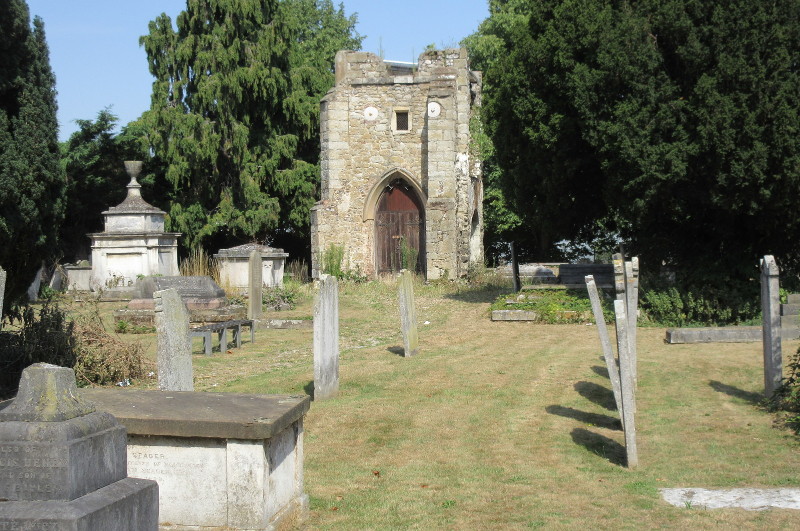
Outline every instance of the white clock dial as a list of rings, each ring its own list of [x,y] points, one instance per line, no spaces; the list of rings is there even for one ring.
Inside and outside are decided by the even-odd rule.
[[[435,102],[428,102],[427,112],[429,117],[434,118],[439,116],[441,112],[441,107],[439,103]]]
[[[364,109],[364,116],[365,120],[371,121],[376,119],[378,116],[378,110],[374,107],[370,106]]]

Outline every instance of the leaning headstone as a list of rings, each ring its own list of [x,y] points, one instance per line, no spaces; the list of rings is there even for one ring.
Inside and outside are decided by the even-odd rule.
[[[4,295],[6,280],[7,275],[5,270],[0,266],[0,329],[2,329],[2,319],[3,315],[2,311],[3,309]]]
[[[153,296],[155,303],[155,323],[157,334],[157,360],[159,389],[170,391],[193,391],[193,374],[191,352],[191,342],[189,334],[189,312],[175,289],[168,289],[155,292]]]
[[[623,255],[619,253],[612,254],[612,260],[614,276],[614,284],[616,299],[620,300],[624,300],[625,283],[624,276],[624,262]]]
[[[772,255],[766,255],[761,261],[761,295],[763,323],[763,331],[762,335],[764,368],[765,396],[770,399],[781,384],[782,378],[782,357],[779,284],[779,269]]]
[[[79,398],[73,369],[40,363],[27,367],[23,372],[17,397],[0,412],[0,529],[39,530],[92,530],[109,529],[131,531],[158,529],[158,485],[155,481],[127,477],[126,430],[111,414],[96,411],[94,405]]]
[[[339,327],[338,282],[336,276],[320,275],[319,289],[315,298],[314,315],[313,351],[314,359],[314,400],[330,398],[337,394],[339,385]]]
[[[621,391],[623,408],[622,412],[623,426],[625,437],[625,445],[627,460],[627,465],[630,469],[638,466],[638,454],[636,442],[635,413],[636,409],[635,396],[635,382],[633,378],[632,363],[627,332],[628,322],[625,310],[625,304],[623,300],[615,300],[614,303],[616,323],[617,341],[619,357]]]
[[[626,314],[628,321],[627,331],[628,333],[628,344],[631,363],[632,377],[635,384],[638,384],[637,365],[637,352],[636,337],[638,298],[638,257],[636,260],[636,273],[634,273],[634,265],[633,260],[624,262],[625,300]]]
[[[410,357],[419,353],[419,342],[417,328],[417,318],[413,287],[413,274],[408,270],[402,270],[398,276],[398,289],[402,337],[403,335],[404,353],[404,357]]]
[[[257,320],[262,317],[263,279],[262,255],[257,251],[253,250],[249,256],[249,273],[248,296],[248,319]]]
[[[623,412],[619,369],[617,365],[602,309],[596,284],[592,275],[587,275],[585,279],[600,340],[603,351],[603,356],[605,360],[617,408],[621,416]]]

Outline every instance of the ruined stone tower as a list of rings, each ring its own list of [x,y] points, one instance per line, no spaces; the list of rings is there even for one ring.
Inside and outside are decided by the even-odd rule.
[[[417,64],[385,62],[371,53],[340,51],[336,57],[336,84],[321,101],[321,200],[312,208],[312,268],[314,278],[322,271],[324,254],[331,249],[344,248],[343,266],[372,276],[415,266],[430,279],[455,278],[465,275],[470,263],[483,263],[483,230],[481,160],[471,147],[470,122],[477,119],[481,87],[481,74],[470,70],[466,49],[423,52]]]

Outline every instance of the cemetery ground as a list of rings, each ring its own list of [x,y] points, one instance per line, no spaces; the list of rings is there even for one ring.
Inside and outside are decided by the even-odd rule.
[[[490,322],[488,307],[500,292],[497,287],[450,284],[415,285],[420,341],[420,355],[403,359],[396,288],[393,283],[340,284],[340,388],[337,398],[314,402],[305,420],[305,489],[311,499],[308,529],[399,529],[662,528],[705,529],[751,528],[796,529],[798,514],[790,510],[705,509],[692,506],[674,507],[661,500],[658,489],[671,487],[730,488],[796,488],[800,486],[800,444],[794,433],[775,425],[774,416],[758,406],[763,386],[761,343],[666,345],[664,328],[639,328],[638,445],[640,467],[629,471],[624,464],[624,441],[595,326],[583,324],[551,325],[522,322]],[[196,391],[296,394],[313,393],[312,329],[258,329],[255,344],[246,333],[243,347],[204,357],[200,339],[192,344]],[[312,306],[310,287],[295,310],[265,314],[265,318],[311,318]],[[155,357],[155,334],[125,335],[125,341],[142,341],[149,356]],[[797,348],[797,341],[784,342],[784,363]],[[157,387],[155,378],[132,382],[134,387]]]

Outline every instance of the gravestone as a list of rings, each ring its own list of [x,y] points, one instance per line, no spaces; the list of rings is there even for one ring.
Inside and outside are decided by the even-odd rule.
[[[338,282],[336,277],[324,274],[320,276],[319,289],[315,297],[314,314],[313,352],[314,356],[314,400],[330,398],[337,394],[339,385],[339,335]]]
[[[514,243],[511,241],[509,245],[511,257],[512,275],[513,288],[514,292],[519,292],[521,288],[520,274],[518,261],[516,255]]]
[[[40,363],[27,367],[23,372],[17,397],[0,411],[0,529],[97,530],[103,529],[127,531],[158,530],[158,486],[155,481],[127,477],[126,430],[110,413],[96,411],[94,405],[82,399],[78,394],[73,369]]]
[[[628,343],[629,339],[628,328],[629,322],[626,315],[625,304],[624,300],[616,299],[614,303],[620,374],[620,386],[622,398],[622,422],[624,431],[627,462],[628,468],[634,468],[638,466],[638,454],[636,438],[635,415],[636,411],[635,394],[635,381],[633,377],[633,372],[631,350]]]
[[[159,389],[170,391],[193,391],[193,376],[191,352],[191,342],[189,334],[189,312],[174,288],[155,292],[153,296],[155,305],[155,322],[157,334],[157,357]]]
[[[417,317],[413,287],[413,274],[408,270],[402,270],[398,276],[398,292],[404,352],[404,357],[410,357],[419,354],[419,342],[417,328]]]
[[[261,318],[263,311],[262,307],[263,291],[263,271],[261,254],[257,251],[253,250],[249,256],[249,271],[248,294],[248,319],[257,320]]]
[[[2,312],[4,304],[4,296],[6,280],[7,272],[0,266],[0,329],[2,329],[2,322],[3,312]]]
[[[227,304],[225,292],[220,286],[216,284],[210,276],[156,276],[137,279],[134,291],[134,297],[128,305],[128,309],[154,309],[154,292],[170,289],[174,289],[189,309],[208,309],[221,308]]]
[[[600,301],[598,292],[595,281],[592,275],[585,276],[586,283],[603,351],[603,355],[609,375],[617,408],[621,416],[623,411],[619,368],[617,364],[608,332]]]
[[[781,384],[782,378],[782,356],[779,283],[779,269],[772,255],[766,255],[761,261],[761,282],[762,322],[763,330],[762,334],[763,348],[765,396],[770,399]]]

